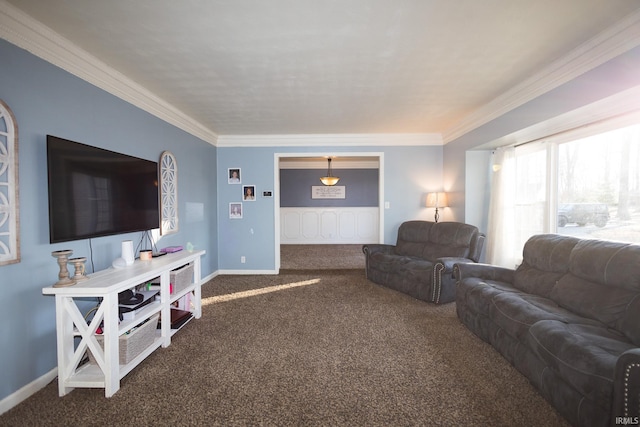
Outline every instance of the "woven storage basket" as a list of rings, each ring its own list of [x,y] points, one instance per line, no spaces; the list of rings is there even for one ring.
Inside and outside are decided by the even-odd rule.
[[[173,293],[179,292],[183,290],[187,287],[192,284],[193,272],[194,266],[192,263],[181,267],[170,272],[170,282],[173,287]]]
[[[125,333],[119,337],[119,364],[123,365],[129,363],[143,351],[153,343],[156,333],[159,316],[159,313],[150,318],[147,322],[139,326],[129,333]],[[103,349],[103,335],[97,335],[96,338]],[[94,358],[92,353],[88,350],[89,359],[91,363],[97,363]]]

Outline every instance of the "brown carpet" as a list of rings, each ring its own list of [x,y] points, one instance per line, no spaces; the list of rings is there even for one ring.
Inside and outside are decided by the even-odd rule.
[[[330,270],[320,274],[303,272],[268,276],[218,276],[203,287],[203,318],[189,323],[174,337],[170,348],[159,349],[121,381],[121,390],[107,400],[102,389],[77,389],[62,398],[58,398],[56,381],[0,417],[2,426],[80,425],[307,426],[501,426],[528,425],[563,426],[567,424],[518,372],[496,352],[469,332],[457,319],[454,304],[434,306],[366,281],[363,270]]]
[[[346,244],[324,244],[322,245],[281,245],[281,271],[287,272],[290,270],[311,270],[334,269],[364,269],[365,265],[365,259],[362,249],[362,245]]]

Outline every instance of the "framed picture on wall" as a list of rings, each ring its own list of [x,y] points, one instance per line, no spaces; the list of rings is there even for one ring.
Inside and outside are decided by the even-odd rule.
[[[243,207],[241,202],[231,202],[233,203],[229,203],[229,218],[232,219],[242,219],[243,215]]]
[[[228,184],[240,184],[241,182],[241,169],[239,168],[229,168],[228,171]]]
[[[242,187],[242,197],[243,201],[255,201],[256,199],[256,194],[255,185],[246,185]]]

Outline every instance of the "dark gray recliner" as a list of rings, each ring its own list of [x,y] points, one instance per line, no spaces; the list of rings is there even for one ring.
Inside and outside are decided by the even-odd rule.
[[[366,262],[366,277],[375,283],[403,292],[418,299],[434,303],[447,303],[455,300],[455,281],[453,277],[453,266],[457,263],[478,262],[485,237],[475,226],[456,222],[434,222],[413,220],[405,222],[399,227],[396,245],[378,244],[368,244],[363,246]]]
[[[454,269],[457,278],[456,307],[458,318],[476,335],[490,344],[521,372],[560,413],[576,426],[599,426],[637,424],[640,417],[640,245],[548,234],[531,237],[524,246],[522,262],[516,270],[484,264],[459,264]]]

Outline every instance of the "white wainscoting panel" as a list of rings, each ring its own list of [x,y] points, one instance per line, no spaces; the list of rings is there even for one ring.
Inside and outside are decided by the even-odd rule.
[[[281,224],[280,244],[354,244],[379,243],[379,207],[311,208],[281,208],[280,212]]]

